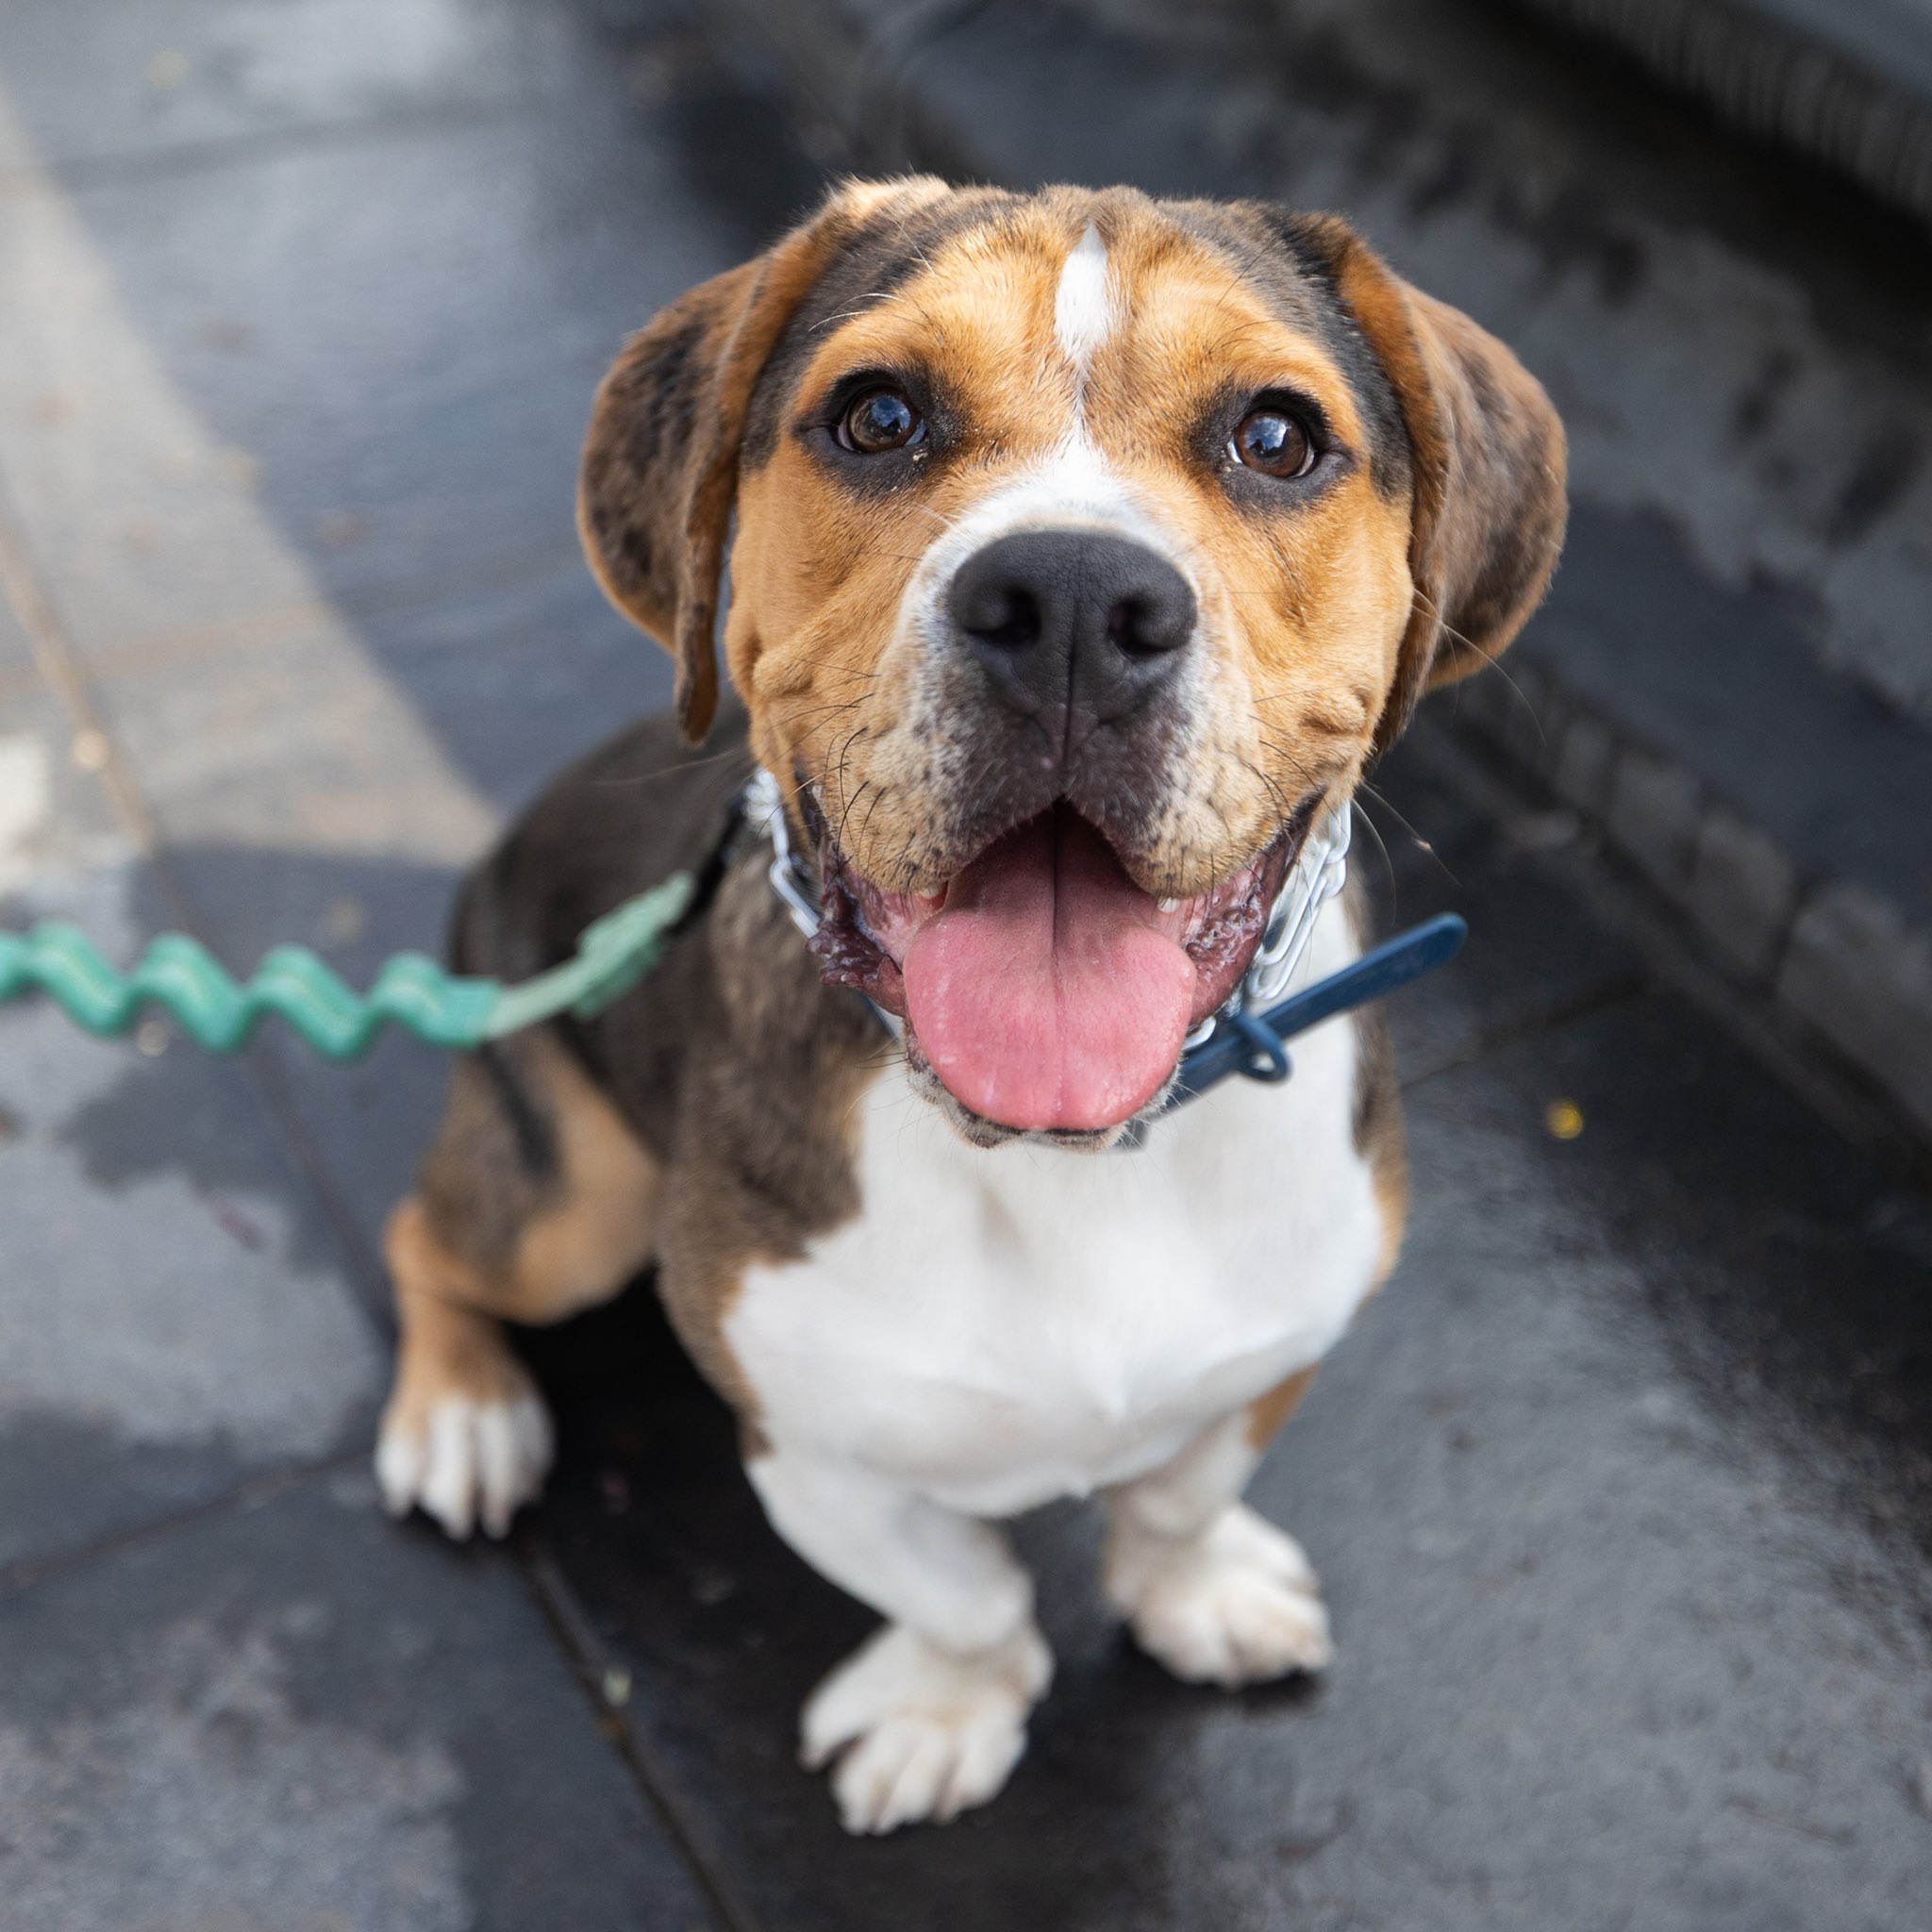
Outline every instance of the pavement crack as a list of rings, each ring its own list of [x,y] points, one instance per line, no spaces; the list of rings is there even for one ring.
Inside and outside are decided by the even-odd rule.
[[[731,1932],[762,1932],[749,1903],[707,1847],[693,1814],[658,1768],[625,1705],[615,1708],[608,1688],[620,1676],[627,1690],[631,1674],[612,1657],[548,1549],[534,1530],[525,1529],[512,1541],[512,1555],[591,1702],[596,1716],[713,1908],[721,1924]]]
[[[545,94],[534,90],[491,100],[444,102],[306,123],[295,123],[177,142],[158,152],[139,149],[78,155],[31,167],[0,168],[0,198],[23,198],[45,192],[49,176],[64,190],[82,191],[132,178],[145,185],[170,177],[213,172],[288,153],[359,146],[373,140],[399,139],[479,126],[525,114],[544,105]]]
[[[161,1541],[182,1529],[221,1515],[256,1509],[311,1481],[362,1466],[367,1452],[359,1447],[251,1475],[192,1505],[147,1521],[109,1532],[66,1549],[0,1566],[0,1601],[13,1598],[50,1580],[89,1567],[120,1553]]]
[[[1446,1074],[1457,1072],[1515,1045],[1590,1019],[1657,992],[1657,984],[1649,975],[1635,973],[1619,974],[1572,997],[1535,1008],[1516,1017],[1481,1030],[1466,1046],[1403,1077],[1401,1085],[1405,1093]]]

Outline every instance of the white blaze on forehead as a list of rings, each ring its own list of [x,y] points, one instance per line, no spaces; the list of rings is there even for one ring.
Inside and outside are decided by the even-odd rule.
[[[1082,375],[1117,323],[1106,245],[1091,222],[1065,261],[1057,292],[1055,322],[1058,344]]]
[[[1008,475],[933,539],[903,594],[898,635],[943,658],[953,634],[945,598],[955,573],[982,546],[1018,531],[1084,529],[1104,532],[1141,543],[1172,562],[1199,598],[1200,589],[1184,546],[1154,506],[1120,474],[1089,432],[1082,388],[1076,387],[1064,431],[1057,444],[1024,467]],[[1058,343],[1083,385],[1093,357],[1124,321],[1107,246],[1091,223],[1064,262],[1057,291],[1055,320]]]

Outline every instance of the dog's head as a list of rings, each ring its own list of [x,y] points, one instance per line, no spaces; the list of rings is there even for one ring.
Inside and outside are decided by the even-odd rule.
[[[914,1075],[977,1141],[1023,1131],[1101,1140],[1163,1091],[1191,1027],[1224,1002],[1251,959],[1277,890],[1318,810],[1345,798],[1428,688],[1474,671],[1507,645],[1548,583],[1565,523],[1563,433],[1543,391],[1499,341],[1396,278],[1341,222],[1253,204],[1158,203],[1131,191],[960,192],[925,178],[847,186],[763,256],[692,291],[633,340],[599,391],[584,459],[579,517],[592,566],[617,605],[673,649],[686,735],[701,738],[718,700],[713,627],[728,542],[732,591],[724,647],[759,760],[783,781],[824,870],[824,970],[905,1016]]]

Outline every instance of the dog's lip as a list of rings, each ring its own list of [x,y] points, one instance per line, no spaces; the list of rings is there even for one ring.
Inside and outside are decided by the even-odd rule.
[[[1195,964],[1198,984],[1191,1024],[1197,1024],[1225,1002],[1260,944],[1274,897],[1300,851],[1319,801],[1318,793],[1304,802],[1263,848],[1200,894],[1155,901],[1151,924],[1182,948]],[[823,921],[813,943],[827,983],[854,985],[896,1017],[906,1017],[903,963],[918,932],[946,907],[949,885],[933,894],[890,891],[867,880],[839,845],[828,825],[818,821]]]
[[[922,927],[945,908],[950,893],[950,882],[936,894],[891,893],[874,886],[847,865],[845,874],[855,888],[855,914],[862,932],[897,966],[903,968],[907,951]]]

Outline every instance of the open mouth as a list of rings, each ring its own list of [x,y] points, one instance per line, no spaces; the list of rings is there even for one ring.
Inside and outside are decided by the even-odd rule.
[[[862,878],[821,830],[822,926],[813,941],[826,983],[855,986],[908,1024],[908,1046],[966,1110],[1014,1131],[1086,1134],[1120,1125],[1157,1099],[1173,1076],[1189,1031],[1226,1001],[1255,955],[1283,879],[1313,818],[1311,799],[1264,851],[1211,890],[1188,900],[1158,900],[1135,884],[1103,834],[1062,801],[991,842],[934,896],[883,892]]]

